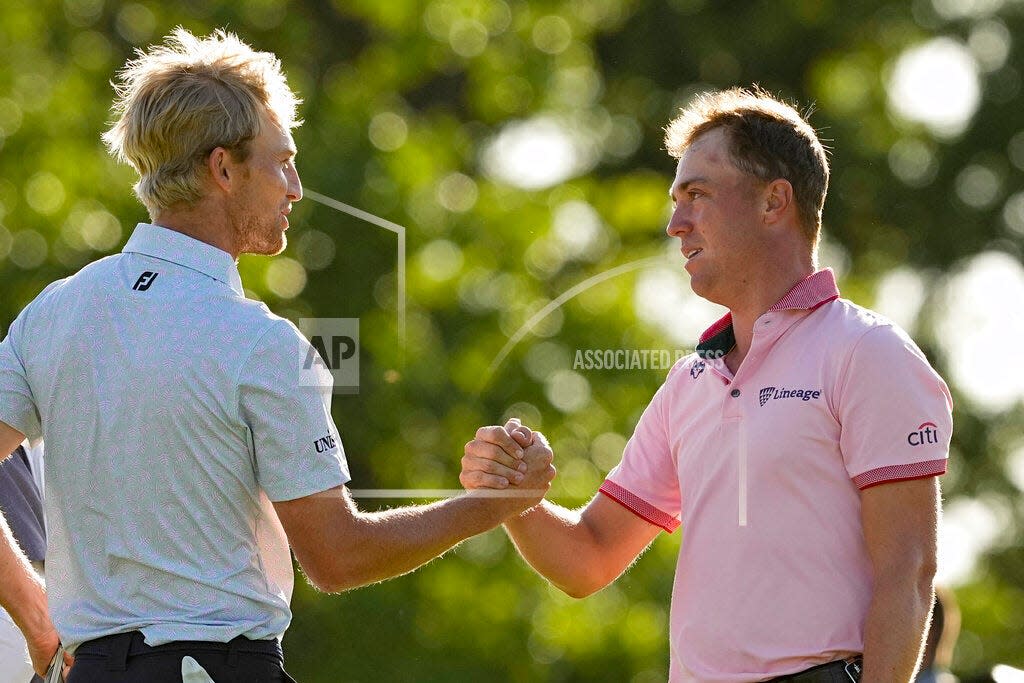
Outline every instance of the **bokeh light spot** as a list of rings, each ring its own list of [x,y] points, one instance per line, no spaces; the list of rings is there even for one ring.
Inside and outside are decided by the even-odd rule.
[[[957,41],[943,37],[934,39],[905,51],[897,60],[887,85],[889,105],[896,114],[907,120],[922,123],[938,136],[953,137],[963,132],[980,104],[980,90],[976,62],[970,51]]]

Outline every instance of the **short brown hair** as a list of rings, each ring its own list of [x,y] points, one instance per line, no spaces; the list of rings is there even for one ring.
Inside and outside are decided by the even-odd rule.
[[[152,215],[177,204],[193,205],[202,197],[206,157],[217,147],[228,149],[237,160],[244,161],[250,152],[250,144],[260,131],[262,112],[267,112],[274,123],[288,129],[300,124],[294,117],[299,102],[286,83],[278,57],[268,52],[256,52],[236,36],[221,30],[200,39],[179,26],[162,44],[140,52],[119,73],[114,108],[119,118],[102,137],[113,155],[131,165],[140,175],[134,191]]]
[[[739,169],[765,182],[780,178],[787,180],[792,186],[802,226],[813,244],[817,243],[821,225],[821,215],[829,178],[829,166],[826,152],[815,131],[795,108],[756,86],[751,90],[737,88],[700,94],[665,128],[665,143],[667,151],[677,160],[700,135],[716,128],[725,128],[733,162]]]

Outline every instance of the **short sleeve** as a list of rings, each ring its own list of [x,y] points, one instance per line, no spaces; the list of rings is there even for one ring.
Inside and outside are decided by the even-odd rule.
[[[632,436],[626,444],[621,462],[608,475],[600,488],[600,492],[622,505],[643,519],[671,533],[678,527],[681,507],[677,470],[670,445],[665,403],[669,394],[668,388],[673,372],[656,394],[643,413]]]
[[[331,379],[326,370],[318,386],[308,386],[309,382],[300,382],[300,370],[315,351],[294,325],[285,320],[277,320],[260,338],[240,371],[238,386],[240,414],[250,433],[259,483],[271,501],[292,500],[344,484],[351,479],[340,438],[330,413]]]
[[[874,328],[865,333],[854,347],[839,387],[837,410],[841,426],[840,447],[846,469],[857,487],[861,489],[888,482],[939,475],[945,473],[952,430],[952,399],[947,386],[906,333],[890,324]]]
[[[27,307],[11,326],[8,334],[0,344],[0,420],[21,432],[32,442],[41,438],[41,422],[40,415],[28,382],[27,372],[22,345],[22,330]]]

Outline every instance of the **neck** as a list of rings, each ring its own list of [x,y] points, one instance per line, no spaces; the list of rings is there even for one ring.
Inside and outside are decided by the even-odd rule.
[[[775,304],[800,281],[816,271],[816,259],[810,254],[790,251],[791,256],[787,259],[774,258],[764,261],[764,266],[759,271],[748,273],[741,283],[741,289],[734,302],[729,304],[736,343],[736,347],[726,360],[733,372],[744,359],[752,344],[753,330],[756,320]]]
[[[221,208],[213,205],[207,200],[201,200],[196,205],[185,207],[175,206],[152,215],[153,224],[176,231],[224,251],[237,261],[239,253],[231,223],[226,212]]]

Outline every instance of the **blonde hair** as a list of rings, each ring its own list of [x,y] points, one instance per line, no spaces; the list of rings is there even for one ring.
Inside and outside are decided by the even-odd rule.
[[[202,197],[208,155],[217,147],[227,148],[238,161],[245,161],[250,152],[250,143],[260,132],[262,111],[283,128],[290,129],[302,123],[294,118],[300,101],[288,87],[279,59],[269,52],[256,52],[234,34],[219,30],[204,38],[198,38],[180,26],[160,45],[138,52],[118,73],[118,82],[113,83],[117,97],[112,108],[119,118],[102,137],[113,156],[131,165],[140,176],[133,190],[152,215],[173,205],[193,205]]]
[[[765,182],[781,178],[790,182],[803,228],[812,245],[816,245],[820,234],[822,212],[829,179],[829,165],[825,149],[814,130],[793,106],[782,101],[756,86],[753,90],[739,88],[700,94],[666,127],[665,143],[667,151],[675,158],[680,158],[688,147],[702,134],[716,128],[723,128],[729,141],[730,155],[737,168]]]

